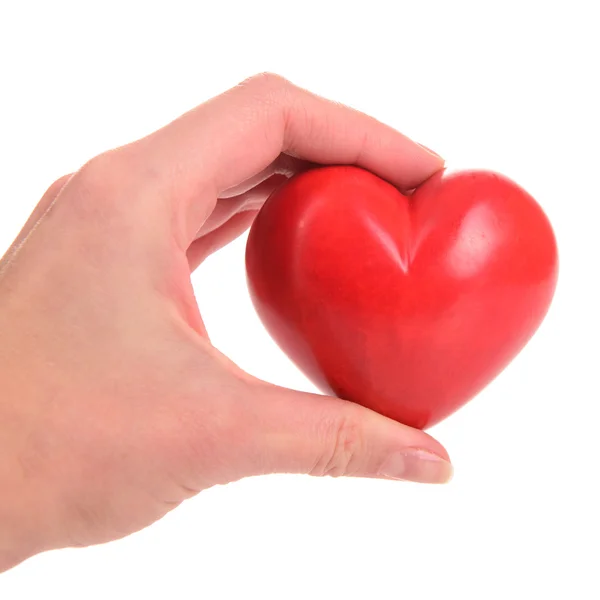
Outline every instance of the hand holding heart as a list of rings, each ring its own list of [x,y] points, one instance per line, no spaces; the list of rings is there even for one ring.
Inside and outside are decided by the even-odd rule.
[[[317,164],[355,164],[381,177],[401,190],[411,190],[444,167],[441,159],[399,133],[365,115],[310,94],[275,76],[262,74],[197,107],[151,135],[98,156],[51,186],[0,264],[0,489],[0,572],[45,549],[103,543],[143,529],[201,490],[248,476],[277,472],[378,477],[426,482],[447,482],[452,470],[445,449],[429,435],[347,400],[291,391],[260,381],[239,369],[210,344],[195,298],[189,274],[208,256],[246,230],[267,197],[289,177]],[[432,271],[431,257],[444,255],[426,224],[435,225],[433,211],[429,207],[419,228],[424,246],[399,253],[397,232],[389,231],[389,271],[385,272],[381,243],[365,236],[356,240],[357,274],[382,301],[377,314],[363,296],[358,304],[343,295],[358,288],[328,289],[326,281],[317,282],[328,295],[311,328],[320,319],[340,337],[324,346],[311,371],[330,382],[331,390],[356,394],[366,389],[365,403],[374,403],[378,388],[386,402],[394,392],[390,378],[361,388],[361,378],[377,371],[350,371],[351,360],[362,360],[361,352],[394,348],[396,336],[371,338],[378,318],[399,328],[410,315],[407,289],[394,269],[413,252],[423,257],[422,276]],[[376,211],[360,227],[383,228],[377,214],[399,217],[398,228],[409,222],[389,190],[378,201],[373,190],[355,204],[362,211],[372,199]],[[352,228],[349,210],[323,243],[301,246],[320,259],[318,278],[334,267],[321,252],[338,237],[345,253]],[[358,353],[341,355],[340,370],[323,362],[344,341],[357,341],[362,334]],[[419,318],[430,334],[439,304],[433,295],[422,300]],[[293,329],[289,339],[309,349],[314,342],[314,330]],[[314,279],[304,298],[314,308],[319,290]],[[373,280],[367,271],[370,251],[376,270],[389,282]],[[295,286],[306,276],[307,262],[293,272]],[[342,332],[340,327],[355,315],[359,328]],[[400,386],[400,392],[417,390],[416,376]],[[342,311],[337,323],[325,314],[337,306]],[[354,278],[347,259],[340,274]],[[306,362],[311,353],[300,348],[295,354]],[[310,231],[323,227],[323,210]],[[438,279],[428,290],[436,294],[443,282]],[[289,222],[281,230],[299,237]],[[392,364],[388,356],[381,368],[387,373]],[[287,325],[284,319],[277,327],[280,338]]]
[[[195,298],[189,274],[209,255],[248,228],[264,201],[285,179],[316,164],[357,164],[405,189],[413,188],[444,166],[441,159],[390,128],[365,115],[306,92],[275,76],[262,74],[201,105],[147,137],[98,156],[51,186],[0,264],[0,489],[0,571],[49,548],[90,545],[122,537],[149,525],[201,490],[248,476],[279,472],[395,478],[426,482],[445,482],[452,471],[445,448],[424,432],[405,426],[349,401],[286,390],[248,376],[210,344]]]

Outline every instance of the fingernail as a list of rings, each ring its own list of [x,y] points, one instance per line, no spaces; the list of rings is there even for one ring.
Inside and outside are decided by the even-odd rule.
[[[437,153],[426,146],[417,142],[416,142],[418,145],[431,154],[443,160],[443,157]]]
[[[452,478],[453,472],[453,467],[450,462],[434,454],[424,450],[416,449],[408,449],[389,456],[380,469],[380,475],[387,478],[422,483],[447,483]]]

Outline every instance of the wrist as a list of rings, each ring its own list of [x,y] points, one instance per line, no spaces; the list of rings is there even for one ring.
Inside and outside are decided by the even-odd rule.
[[[0,574],[22,562],[36,553],[35,529],[32,525],[33,520],[29,515],[28,501],[24,501],[22,490],[15,483],[12,477],[7,477],[3,469],[0,469],[0,486],[3,490],[0,499]]]
[[[20,344],[18,333],[11,326],[11,320],[0,292],[0,330],[2,334],[2,343],[0,347],[0,379],[2,386],[0,393],[0,574],[39,553],[60,546],[61,538],[57,536],[61,505],[48,469],[47,450],[48,444],[40,441],[46,428],[37,399],[40,388],[32,374],[30,357],[35,354]]]
[[[9,461],[7,453],[1,453],[0,458],[0,526],[0,574],[37,554],[60,546],[56,528],[58,514],[53,515],[49,509],[50,504],[46,487],[41,481],[24,478],[17,459]]]
[[[23,441],[29,437],[23,433],[28,429],[19,425],[24,425],[21,418],[0,399],[0,475],[0,574],[38,553],[51,547],[49,530],[53,520],[47,518],[46,488],[38,473],[26,473],[21,458],[24,447]]]

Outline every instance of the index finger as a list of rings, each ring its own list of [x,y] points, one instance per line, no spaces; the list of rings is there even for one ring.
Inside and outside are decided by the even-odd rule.
[[[156,132],[130,145],[139,151],[146,169],[150,169],[159,188],[168,189],[172,198],[183,203],[189,219],[196,221],[203,212],[190,205],[206,192],[216,196],[267,168],[283,152],[310,162],[324,164],[353,164],[371,171],[402,189],[411,189],[443,167],[443,159],[388,126],[361,112],[315,95],[276,75],[264,74],[252,78],[195,108]],[[202,223],[192,221],[189,225],[192,235],[198,231]]]

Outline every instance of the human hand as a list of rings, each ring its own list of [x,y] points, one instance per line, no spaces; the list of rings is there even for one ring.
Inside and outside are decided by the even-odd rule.
[[[242,371],[210,344],[195,299],[189,275],[207,256],[246,230],[264,200],[285,178],[314,164],[358,164],[407,191],[444,166],[440,158],[374,119],[301,90],[275,75],[260,75],[203,104],[149,136],[91,159],[77,173],[63,177],[51,186],[0,265],[0,489],[0,572],[47,549],[90,545],[117,539],[146,527],[199,491],[254,475],[278,472],[391,478],[433,483],[448,481],[452,470],[446,450],[426,433],[402,425],[345,400],[287,390],[259,380]]]

